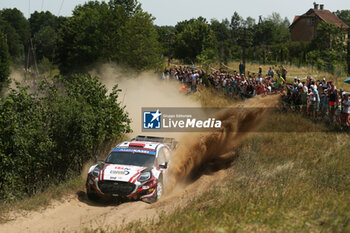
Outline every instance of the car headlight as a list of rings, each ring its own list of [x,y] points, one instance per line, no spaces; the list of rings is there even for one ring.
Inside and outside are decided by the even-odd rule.
[[[152,176],[152,172],[150,171],[146,171],[142,173],[138,179],[139,182],[143,182],[149,180]]]
[[[100,172],[100,168],[97,166],[96,166],[93,171],[92,174],[93,176],[98,177]]]

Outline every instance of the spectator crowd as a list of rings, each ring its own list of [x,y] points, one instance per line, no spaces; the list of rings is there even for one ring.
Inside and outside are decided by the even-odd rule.
[[[245,72],[244,64],[240,63],[238,71],[229,72],[222,69],[216,70],[211,73],[207,73],[193,66],[177,66],[170,68],[166,68],[162,74],[162,79],[169,80],[176,80],[181,82],[180,92],[188,94],[196,92],[198,86],[205,86],[215,89],[220,95],[224,95],[230,98],[238,97],[244,99],[259,95],[282,94],[282,102],[284,109],[288,109],[302,113],[316,119],[326,119],[332,123],[338,122],[344,128],[350,128],[350,95],[342,89],[338,90],[332,80],[328,81],[324,78],[321,80],[316,80],[309,76],[302,80],[296,77],[293,83],[288,83],[286,79],[288,71],[284,66],[279,67],[280,69],[276,72],[271,66],[265,75],[260,66],[257,73]]]

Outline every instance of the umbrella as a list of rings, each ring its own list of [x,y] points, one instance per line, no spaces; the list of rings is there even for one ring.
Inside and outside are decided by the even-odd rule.
[[[189,69],[198,69],[198,67],[194,66],[193,64],[192,66],[188,66]]]
[[[350,84],[350,77],[346,79],[345,78],[344,82]]]

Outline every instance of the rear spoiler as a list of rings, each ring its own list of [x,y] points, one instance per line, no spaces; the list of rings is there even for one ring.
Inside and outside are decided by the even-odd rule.
[[[173,150],[177,148],[177,146],[178,142],[173,138],[160,137],[148,136],[143,136],[139,135],[134,138],[130,140],[133,141],[141,141],[156,142],[163,143],[167,145]]]

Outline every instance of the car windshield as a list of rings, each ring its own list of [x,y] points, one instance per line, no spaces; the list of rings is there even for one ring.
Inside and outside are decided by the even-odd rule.
[[[130,152],[122,152],[118,151],[120,152],[111,152],[105,162],[108,163],[112,164],[131,165],[136,166],[149,167],[153,166],[155,160],[155,156],[153,155],[143,153],[139,153],[135,152],[136,153]]]

